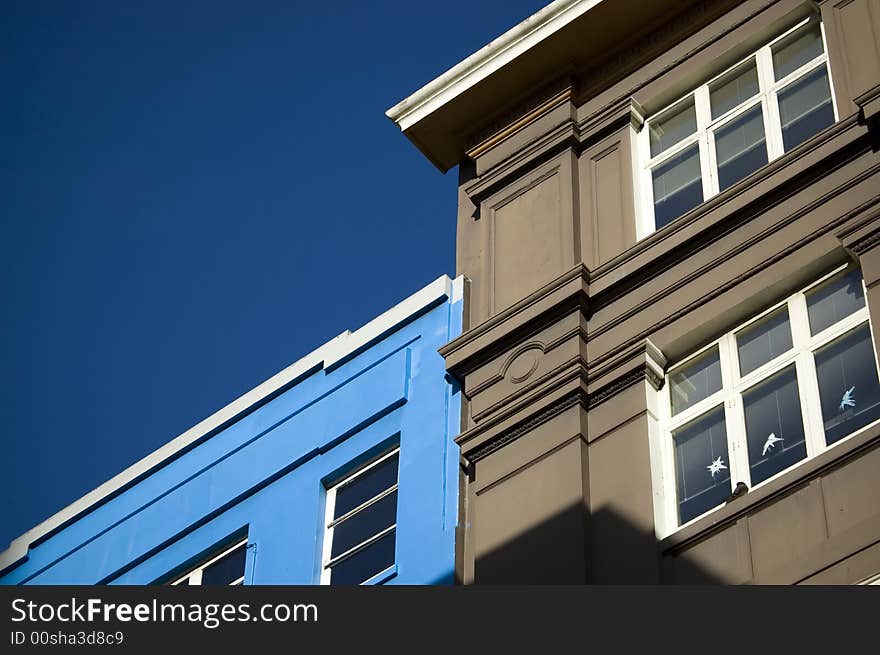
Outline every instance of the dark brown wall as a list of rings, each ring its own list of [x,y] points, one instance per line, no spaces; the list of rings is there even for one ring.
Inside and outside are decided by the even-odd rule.
[[[795,0],[746,0],[718,18],[720,3],[699,3],[644,43],[550,85],[545,96],[531,99],[503,128],[475,143],[461,167],[457,242],[458,270],[471,280],[466,334],[442,349],[449,370],[462,381],[467,407],[462,436],[464,517],[458,571],[462,582],[737,583],[853,582],[880,569],[880,427],[870,429],[667,537],[657,534],[650,435],[657,435],[664,372],[679,359],[837,265],[856,258],[862,266],[875,333],[880,327],[880,164],[877,123],[880,76],[880,6],[871,0],[825,1],[816,5]],[[662,230],[637,241],[633,142],[647,115],[809,11],[822,12],[840,121],[834,126],[706,202]]]

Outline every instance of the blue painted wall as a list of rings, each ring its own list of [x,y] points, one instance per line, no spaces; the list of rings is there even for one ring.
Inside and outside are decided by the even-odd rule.
[[[244,584],[317,584],[320,579],[325,483],[352,469],[379,450],[399,441],[400,451],[396,572],[382,582],[386,584],[451,584],[454,564],[454,533],[457,517],[458,448],[452,440],[459,430],[459,392],[446,380],[444,362],[436,350],[461,333],[462,301],[445,297],[353,356],[334,364],[332,369],[318,368],[266,403],[254,409],[193,448],[166,461],[134,483],[30,547],[27,557],[0,575],[0,584],[146,584],[165,580],[195,564],[225,541],[246,533],[249,542]]]

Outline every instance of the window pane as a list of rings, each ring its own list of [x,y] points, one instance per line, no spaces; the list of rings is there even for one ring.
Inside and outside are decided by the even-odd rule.
[[[395,554],[395,530],[391,532],[364,549],[332,566],[330,585],[357,585],[393,565]]]
[[[826,442],[830,445],[858,429],[880,418],[880,391],[869,325],[866,323],[814,353],[825,430]]]
[[[226,555],[203,570],[202,577],[202,585],[228,585],[243,576],[245,572],[245,567],[246,545],[244,544]]]
[[[779,108],[782,130],[784,150],[788,151],[835,122],[826,65],[819,68],[786,87],[778,93]]]
[[[703,194],[698,145],[694,144],[654,169],[652,173],[653,183],[655,223],[657,230],[704,201]]]
[[[718,117],[756,95],[759,91],[757,71],[754,58],[710,86],[710,99],[712,119]]]
[[[337,491],[334,512],[334,518],[338,518],[389,488],[397,482],[399,453],[396,453],[379,464],[367,470],[344,485],[339,487]]]
[[[787,308],[784,307],[737,333],[736,337],[740,370],[740,374],[744,376],[792,348],[792,339]]]
[[[759,483],[805,458],[807,454],[795,366],[791,365],[779,373],[751,388],[743,394],[743,400],[752,486]]]
[[[761,167],[768,161],[761,104],[759,104],[715,132],[716,155],[718,167],[719,190],[723,190]]]
[[[726,432],[723,406],[721,406],[673,433],[675,457],[679,523],[682,524],[702,514],[725,501],[731,492]]]
[[[688,100],[666,112],[663,116],[651,122],[649,128],[651,156],[657,155],[694,133],[697,127],[696,116],[693,97],[691,96]]]
[[[333,530],[332,541],[331,557],[336,557],[396,523],[397,493],[396,491],[351,516],[335,526]]]
[[[713,394],[722,388],[721,370],[718,347],[714,346],[705,353],[670,374],[670,390],[673,416]]]
[[[818,23],[814,23],[802,29],[773,46],[773,62],[775,79],[779,80],[820,55],[823,51],[820,27]]]
[[[864,292],[860,270],[854,269],[848,273],[832,280],[807,293],[806,296],[811,333],[815,335],[865,306]]]

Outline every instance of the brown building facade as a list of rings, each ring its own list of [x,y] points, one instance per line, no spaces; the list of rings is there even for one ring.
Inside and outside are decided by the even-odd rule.
[[[449,372],[461,382],[465,399],[461,433],[462,495],[456,564],[461,583],[860,583],[880,573],[880,379],[877,368],[880,316],[880,6],[878,0],[766,0],[726,1],[558,0],[387,112],[411,140],[441,171],[458,165],[457,272],[469,280],[464,334],[441,349]]]

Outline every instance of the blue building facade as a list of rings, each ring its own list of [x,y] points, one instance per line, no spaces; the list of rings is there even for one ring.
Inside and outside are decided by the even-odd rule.
[[[453,440],[460,427],[460,393],[445,375],[444,361],[436,350],[461,333],[463,282],[442,277],[358,330],[343,333],[16,540],[0,556],[0,584],[444,584],[453,582],[454,542],[458,501],[458,449]]]

